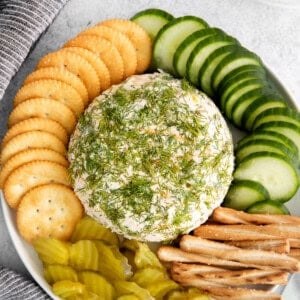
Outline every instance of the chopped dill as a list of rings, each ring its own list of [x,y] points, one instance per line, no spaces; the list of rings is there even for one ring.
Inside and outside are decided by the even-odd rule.
[[[178,225],[186,223],[184,227],[195,221],[191,219],[190,212],[199,209],[200,195],[204,195],[206,207],[215,195],[208,193],[209,178],[219,167],[220,173],[217,184],[217,195],[231,179],[230,164],[225,165],[227,169],[221,167],[226,156],[230,159],[232,153],[228,144],[224,144],[223,125],[220,121],[221,116],[211,114],[203,108],[196,110],[192,110],[188,101],[182,101],[190,95],[201,95],[185,80],[175,80],[167,74],[152,75],[153,80],[147,80],[138,88],[131,84],[122,84],[111,93],[104,94],[95,100],[79,119],[78,124],[69,146],[70,173],[72,182],[76,184],[76,180],[84,179],[84,185],[79,188],[79,193],[88,195],[89,206],[104,212],[107,217],[123,231],[126,230],[132,236],[138,236],[141,230],[152,232],[166,232],[172,228],[178,233]],[[130,217],[135,223],[143,219],[143,228],[128,228],[122,222]],[[211,122],[215,123],[216,132],[209,132],[208,126]],[[170,212],[176,208],[174,215],[170,218]],[[193,156],[202,155],[198,160]]]

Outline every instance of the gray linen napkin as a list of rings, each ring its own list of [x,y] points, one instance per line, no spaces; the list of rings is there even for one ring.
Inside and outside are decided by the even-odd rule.
[[[33,44],[39,37],[42,32],[47,28],[59,11],[68,0],[1,0],[0,3],[0,102],[11,79],[15,74],[28,54],[30,49]]]
[[[21,275],[13,271],[6,268],[0,266],[0,299],[3,300],[47,300],[51,298],[46,295],[37,284]]]
[[[0,102],[10,81],[17,71],[28,54],[31,47],[52,21],[63,6],[69,0],[0,0]],[[0,300],[39,300],[50,299],[38,285],[30,279],[4,267],[0,265]]]

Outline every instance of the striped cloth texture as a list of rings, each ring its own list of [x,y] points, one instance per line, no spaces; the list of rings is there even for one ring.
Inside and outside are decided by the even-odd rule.
[[[18,70],[28,54],[31,48],[39,37],[51,23],[60,10],[68,0],[0,0],[0,102],[3,97],[4,93],[12,78]],[[33,280],[17,273],[3,266],[0,266],[0,300],[38,300],[51,299]]]
[[[4,267],[0,267],[0,299],[3,300],[47,300],[51,298],[45,294],[37,284],[21,275],[15,272]]]
[[[46,29],[63,6],[68,0],[0,0],[0,98],[1,100],[11,79],[15,74],[28,54],[34,42],[38,39],[42,32]]]

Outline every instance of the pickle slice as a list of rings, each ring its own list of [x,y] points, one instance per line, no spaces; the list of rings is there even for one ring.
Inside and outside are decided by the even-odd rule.
[[[165,279],[165,280],[154,282],[145,286],[145,287],[156,300],[162,300],[167,293],[175,289],[179,288],[179,285],[174,281],[169,279]]]
[[[39,257],[44,264],[56,264],[67,265],[69,260],[69,254],[70,244],[66,242],[61,241],[57,239],[47,238],[40,238],[36,239],[33,245],[35,250],[37,253]]]
[[[115,299],[117,300],[139,300],[141,299],[137,296],[133,294],[126,294],[128,295],[123,295],[118,297],[118,298]]]
[[[151,295],[149,291],[141,287],[137,284],[135,282],[123,281],[116,281],[113,283],[118,297],[119,296],[130,294],[133,294],[137,296],[139,300],[152,300],[154,299]]]
[[[138,269],[148,267],[150,266],[158,268],[164,269],[163,265],[161,263],[155,253],[151,251],[151,250],[147,244],[134,240],[125,240],[121,246],[132,251],[135,253],[134,258],[134,263],[136,268]]]
[[[67,300],[106,300],[106,299],[91,292],[87,291],[82,294],[73,296],[67,298]]]
[[[44,276],[46,280],[49,284],[52,284],[58,281],[67,280],[74,281],[78,281],[78,277],[76,271],[72,268],[70,266],[62,265],[47,265],[44,270]]]
[[[146,288],[147,286],[148,285],[154,282],[162,281],[168,279],[168,278],[166,274],[162,269],[152,267],[148,267],[146,268],[138,269],[135,273],[130,280],[135,282],[142,287]]]
[[[110,246],[101,241],[94,241],[98,251],[100,259],[99,262],[98,269],[101,274],[107,278],[111,280],[125,280],[132,276],[131,266],[129,265],[126,257],[120,253],[117,247]]]
[[[100,275],[94,272],[90,271],[84,271],[79,273],[79,280],[86,285],[86,288],[91,292],[107,300],[113,300],[115,295],[114,286],[113,288],[112,284],[107,281],[107,279]]]
[[[98,270],[98,267],[99,257],[97,248],[94,242],[89,240],[81,240],[71,245],[70,250],[70,265],[76,269],[77,270]]]
[[[85,216],[78,222],[72,235],[71,239],[72,243],[80,240],[101,240],[105,241],[110,244],[114,245],[118,245],[119,244],[119,240],[117,234],[114,233],[110,230],[106,228],[94,219],[88,216]]]
[[[168,275],[163,269],[152,267],[145,267],[147,268],[138,269],[130,280],[136,282],[140,286],[148,290],[152,296],[156,299],[162,299],[171,291],[179,288],[179,285],[174,281],[170,279]]]
[[[59,281],[53,284],[52,288],[53,292],[53,293],[62,298],[66,298],[73,297],[77,295],[82,295],[85,291],[86,288],[85,285],[79,282],[76,282],[68,280],[62,280],[64,281]]]

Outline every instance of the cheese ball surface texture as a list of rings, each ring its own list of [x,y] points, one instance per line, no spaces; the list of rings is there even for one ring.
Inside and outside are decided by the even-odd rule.
[[[214,209],[220,205],[226,194],[232,179],[234,161],[232,137],[224,119],[212,100],[183,80],[175,79],[166,73],[152,73],[154,74],[135,75],[107,90],[93,101],[79,120],[76,128],[70,140],[68,157],[70,162],[70,173],[75,192],[84,206],[87,213],[115,232],[127,238],[150,242],[170,241],[180,234],[187,233],[205,222]]]

